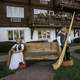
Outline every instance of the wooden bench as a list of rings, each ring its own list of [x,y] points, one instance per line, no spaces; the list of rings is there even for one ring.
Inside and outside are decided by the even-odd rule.
[[[23,44],[25,45],[24,54],[24,59],[27,60],[57,60],[59,57],[61,53],[60,54],[60,49],[57,42],[52,42],[50,43],[46,41],[47,42],[30,42]],[[8,59],[7,57],[8,61],[7,59],[7,65],[9,65],[11,56],[11,49],[8,53]]]
[[[52,43],[46,42],[28,42],[30,43],[25,43],[24,57],[25,60],[54,60],[59,58],[60,53],[59,49],[58,44],[57,42],[50,42]]]

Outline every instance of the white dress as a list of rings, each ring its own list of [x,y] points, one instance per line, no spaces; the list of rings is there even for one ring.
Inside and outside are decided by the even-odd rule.
[[[9,64],[9,69],[14,70],[18,69],[19,65],[20,62],[24,63],[23,54],[23,52],[20,52],[18,48],[19,46],[20,45],[16,44],[12,47],[14,49],[16,46],[16,52],[11,55],[10,66]],[[24,45],[22,43],[21,45],[21,49],[24,49]]]

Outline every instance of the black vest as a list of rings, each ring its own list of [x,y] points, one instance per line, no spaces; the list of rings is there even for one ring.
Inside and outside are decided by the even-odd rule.
[[[21,44],[16,44],[15,48],[14,49],[15,51],[20,50],[21,50]],[[18,46],[18,47],[17,48],[17,46]]]

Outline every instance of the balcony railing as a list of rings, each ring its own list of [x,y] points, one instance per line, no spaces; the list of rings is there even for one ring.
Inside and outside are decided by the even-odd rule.
[[[69,26],[71,21],[72,16],[69,16],[63,17],[59,15],[60,16],[53,15],[55,16],[49,16],[51,15],[47,16],[44,16],[40,17],[42,16],[37,16],[37,17],[32,19],[32,24],[35,25],[42,25],[55,26]],[[74,25],[76,26],[80,26],[80,21],[76,21],[75,19]]]
[[[80,3],[74,0],[69,1],[71,0],[59,0],[57,4],[58,4],[68,7],[72,8],[76,8],[80,9]]]

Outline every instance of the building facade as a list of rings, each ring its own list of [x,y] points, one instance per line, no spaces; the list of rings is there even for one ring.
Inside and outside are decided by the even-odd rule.
[[[1,18],[0,23],[0,41],[15,41],[16,37],[20,37],[20,38],[24,39],[25,42],[38,40],[47,40],[52,41],[56,39],[57,34],[61,27],[69,27],[71,20],[73,12],[73,11],[77,11],[76,12],[75,20],[74,21],[72,30],[70,35],[72,40],[73,39],[76,37],[80,36],[80,12],[79,14],[80,10],[80,1],[78,0],[57,0],[59,1],[55,0],[1,0],[0,3],[0,20]]]

